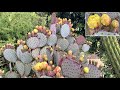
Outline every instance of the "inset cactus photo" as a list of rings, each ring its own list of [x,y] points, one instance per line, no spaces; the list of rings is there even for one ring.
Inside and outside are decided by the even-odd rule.
[[[120,34],[120,25],[119,27],[120,21],[120,12],[86,12],[85,15],[85,35],[88,36],[119,36]]]

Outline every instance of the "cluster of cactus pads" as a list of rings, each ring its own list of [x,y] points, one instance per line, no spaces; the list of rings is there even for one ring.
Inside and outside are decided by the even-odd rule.
[[[50,29],[45,27],[46,26],[36,26],[34,30],[33,31],[28,33],[26,41],[20,40],[17,41],[17,48],[10,44],[5,45],[2,49],[3,53],[5,59],[10,62],[9,66],[10,68],[8,72],[3,76],[6,78],[26,78],[30,77],[30,74],[32,72],[34,72],[34,76],[31,76],[31,77],[38,78],[100,78],[102,75],[101,68],[103,64],[100,60],[97,55],[93,54],[89,55],[87,53],[90,47],[90,43],[88,43],[84,36],[80,35],[78,36],[74,33],[75,29],[72,28],[71,20],[57,18],[53,12]],[[12,66],[16,66],[16,70],[13,70]]]

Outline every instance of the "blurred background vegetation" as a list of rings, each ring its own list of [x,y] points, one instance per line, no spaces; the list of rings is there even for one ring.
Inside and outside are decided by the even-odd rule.
[[[36,25],[40,25],[49,27],[50,20],[51,14],[53,12],[0,12],[0,47],[6,43],[17,43],[15,42],[19,39],[25,39],[26,34],[34,29]],[[102,42],[100,38],[101,37],[86,37],[87,39],[88,40],[92,42],[91,48],[89,52],[91,53],[95,53],[100,56],[101,60],[105,63],[105,67],[103,68],[104,76],[104,77],[109,78],[114,78],[114,71],[111,66],[111,65],[106,56],[106,54],[104,48],[101,43]],[[75,33],[85,36],[84,24],[85,22],[84,18],[85,16],[85,12],[55,12],[57,13],[57,17],[72,19],[71,20],[73,24],[73,27],[78,29],[79,30]]]

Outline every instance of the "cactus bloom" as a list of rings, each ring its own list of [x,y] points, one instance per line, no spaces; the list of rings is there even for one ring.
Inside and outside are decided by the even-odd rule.
[[[119,22],[117,20],[113,20],[112,22],[112,26],[115,28],[118,28],[119,26]]]
[[[90,15],[88,19],[87,23],[90,29],[94,29],[100,26],[100,16],[97,14],[93,15]]]
[[[101,23],[106,26],[110,25],[111,21],[111,19],[109,15],[105,14],[104,13],[101,17]]]

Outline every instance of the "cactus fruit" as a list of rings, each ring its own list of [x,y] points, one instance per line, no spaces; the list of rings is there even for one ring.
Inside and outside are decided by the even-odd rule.
[[[55,45],[57,41],[57,36],[53,34],[49,36],[47,44],[51,46]]]
[[[47,37],[42,33],[37,33],[37,37],[38,37],[40,44],[39,42],[39,47],[42,47],[46,45],[47,41]]]
[[[69,45],[69,41],[68,43],[67,39],[58,39],[57,45],[62,49],[60,50],[64,50],[63,51],[67,49]]]

